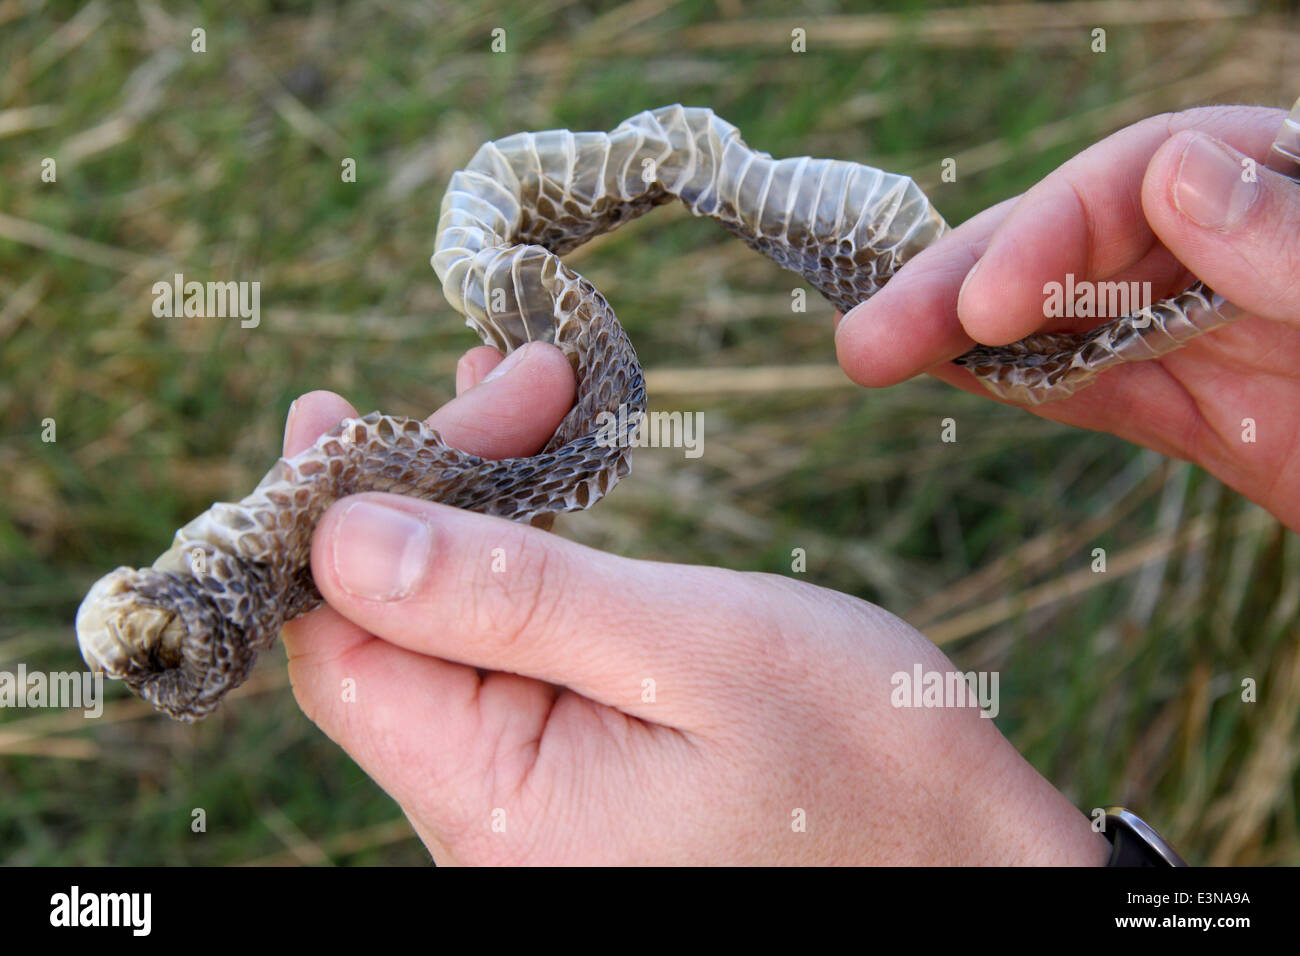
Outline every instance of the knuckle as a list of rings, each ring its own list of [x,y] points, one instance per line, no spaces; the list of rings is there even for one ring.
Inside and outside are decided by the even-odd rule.
[[[470,569],[462,592],[467,600],[467,619],[474,632],[501,650],[509,651],[537,641],[552,633],[565,605],[566,581],[565,561],[545,535],[520,528],[512,528],[499,542],[488,547],[477,567]]]
[[[1294,285],[1300,272],[1300,190],[1295,183],[1278,174],[1268,171],[1270,186],[1271,202],[1267,204],[1272,210],[1269,239],[1270,244],[1281,250],[1286,278]]]
[[[1257,288],[1264,291],[1268,315],[1276,318],[1294,314],[1295,303],[1300,294],[1300,211],[1300,205],[1289,195],[1295,187],[1287,182],[1287,191],[1270,187],[1269,201],[1256,204],[1254,236],[1241,254],[1246,267],[1258,282]]]

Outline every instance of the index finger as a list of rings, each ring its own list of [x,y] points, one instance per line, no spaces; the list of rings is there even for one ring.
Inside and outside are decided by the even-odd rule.
[[[537,453],[553,434],[575,400],[575,384],[572,368],[561,350],[545,342],[527,343],[491,369],[495,372],[505,370],[499,377],[488,380],[481,378],[485,348],[476,348],[466,355],[480,367],[469,377],[478,383],[433,413],[427,420],[454,447],[485,458],[503,458]],[[290,408],[284,439],[284,455],[289,458],[310,447],[318,437],[343,419],[359,415],[352,405],[333,393],[318,390],[300,397]]]
[[[891,386],[948,361],[975,345],[957,320],[957,299],[962,280],[983,253],[990,238],[1017,200],[1013,198],[986,209],[919,254],[885,284],[874,296],[847,312],[836,326],[835,341],[838,363],[854,382],[869,387]]]
[[[959,294],[958,315],[964,329],[976,341],[989,345],[1004,345],[1044,328],[1044,285],[1074,278],[1103,281],[1119,277],[1149,280],[1159,296],[1174,291],[1169,285],[1188,279],[1182,266],[1162,247],[1147,222],[1142,205],[1142,182],[1149,163],[1161,145],[1178,132],[1191,129],[1205,131],[1260,159],[1266,156],[1283,112],[1259,107],[1205,107],[1147,118],[1114,134],[1072,158],[1024,194],[994,233]]]

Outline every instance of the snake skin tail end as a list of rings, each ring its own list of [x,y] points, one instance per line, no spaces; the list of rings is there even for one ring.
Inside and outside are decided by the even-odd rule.
[[[189,722],[207,715],[228,690],[242,682],[250,669],[254,655],[241,653],[237,642],[213,640],[208,615],[188,613],[199,608],[180,606],[164,598],[178,586],[171,576],[155,570],[120,567],[94,583],[76,614],[76,632],[83,659],[91,669],[124,681],[131,690],[171,717]]]
[[[83,660],[93,669],[119,679],[153,661],[175,664],[179,659],[179,644],[184,632],[173,613],[158,608],[142,606],[136,602],[133,580],[137,572],[129,567],[119,567],[96,582],[87,594],[76,614],[76,629]]]

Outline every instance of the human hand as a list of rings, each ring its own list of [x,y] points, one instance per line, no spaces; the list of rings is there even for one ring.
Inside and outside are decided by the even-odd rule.
[[[1090,429],[1108,431],[1171,456],[1194,461],[1298,531],[1300,523],[1300,187],[1262,166],[1285,112],[1249,107],[1211,107],[1152,117],[1120,131],[1077,155],[1023,195],[985,210],[912,260],[876,296],[847,313],[835,332],[839,362],[859,384],[881,387],[924,371],[974,393],[989,394],[968,372],[947,362],[975,344],[1004,345],[1038,331],[1081,331],[1099,324],[1099,319],[1044,319],[1044,286],[1073,274],[1076,281],[1150,281],[1153,301],[1181,291],[1197,278],[1251,314],[1160,358],[1112,368],[1069,399],[1030,408],[1034,414]],[[1248,156],[1258,160],[1254,184],[1243,182],[1241,160]],[[1244,440],[1244,418],[1256,421],[1256,441]]]
[[[313,539],[312,572],[328,605],[287,625],[284,636],[294,690],[303,710],[397,801],[438,863],[1103,863],[1110,847],[1083,815],[1031,768],[976,708],[896,708],[890,703],[895,672],[954,670],[942,653],[904,622],[865,602],[779,576],[631,560],[592,550],[534,528],[396,495],[364,494],[339,501],[323,516]],[[539,343],[521,351],[507,375],[484,380],[501,356],[487,347],[470,351],[457,371],[458,398],[429,418],[451,444],[490,458],[535,453],[549,438],[574,399],[572,372],[559,350]],[[318,391],[298,400],[286,428],[285,455],[293,455],[354,409],[336,395]]]

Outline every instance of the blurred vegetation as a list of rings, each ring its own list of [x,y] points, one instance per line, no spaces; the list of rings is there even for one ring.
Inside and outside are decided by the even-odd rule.
[[[445,181],[481,142],[523,129],[609,129],[632,113],[673,102],[712,106],[765,152],[851,158],[917,176],[952,223],[1025,188],[1088,143],[1151,112],[1222,101],[1288,106],[1297,89],[1295,24],[1251,2],[1089,2],[945,9],[895,0],[858,13],[850,4],[690,0],[474,2],[0,2],[0,669],[80,669],[71,621],[86,587],[112,566],[150,564],[179,525],[215,501],[241,498],[275,459],[288,403],[307,389],[333,388],[361,408],[422,416],[452,396],[455,359],[476,341],[443,301],[428,260]],[[706,455],[640,449],[630,478],[593,512],[560,520],[557,532],[626,555],[788,573],[791,547],[808,550],[808,580],[874,600],[918,625],[963,667],[1002,672],[1000,727],[1041,771],[1083,809],[1123,801],[1154,823],[1195,863],[1299,863],[1300,543],[1202,471],[920,379],[879,393],[854,388],[834,369],[829,306],[790,320],[790,278],[712,226],[668,206],[569,257],[616,307],[649,370],[652,407],[706,411]],[[187,728],[158,717],[115,684],[103,719],[55,711],[0,711],[0,860],[10,863],[420,863],[428,859],[394,803],[299,713],[288,690],[282,651],[268,653],[245,691],[203,724]],[[222,319],[156,320],[150,286],[178,271],[198,280],[260,280],[263,322],[253,331]],[[957,445],[937,441],[940,418],[961,422]],[[957,158],[958,182],[938,182],[941,158]],[[791,27],[808,30],[808,53],[790,52]],[[1260,682],[1259,703],[1240,702],[1242,678]],[[1093,26],[1107,28],[1107,53],[1089,51]],[[1108,551],[1108,574],[1090,573],[1094,547]],[[190,833],[192,808],[207,809],[207,833]],[[506,29],[507,53],[488,52],[494,27]],[[189,52],[192,28],[205,28],[207,53]],[[342,158],[356,158],[357,183],[340,182]],[[57,183],[40,181],[42,158],[57,160]],[[40,440],[45,418],[57,422],[57,443]]]

